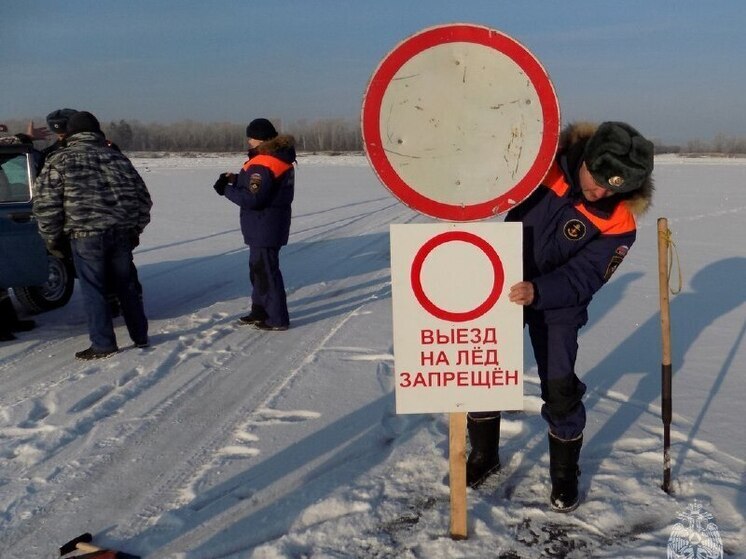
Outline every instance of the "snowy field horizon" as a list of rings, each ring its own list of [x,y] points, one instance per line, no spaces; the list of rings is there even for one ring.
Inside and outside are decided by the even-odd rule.
[[[292,323],[288,332],[268,333],[236,325],[248,302],[248,250],[241,241],[237,208],[211,188],[218,173],[240,169],[243,154],[150,157],[131,156],[154,198],[152,219],[135,254],[149,318],[152,348],[132,349],[121,318],[114,323],[122,352],[99,362],[76,362],[74,353],[88,346],[86,321],[78,286],[67,307],[36,316],[37,328],[0,347],[0,558],[55,558],[62,543],[90,531],[96,544],[152,559],[404,558],[409,559],[576,557],[666,557],[671,534],[688,509],[710,513],[726,558],[746,557],[746,432],[742,409],[746,393],[746,249],[743,244],[746,209],[746,158],[656,156],[654,205],[638,222],[638,237],[627,258],[590,306],[590,323],[581,330],[578,374],[587,385],[588,424],[580,463],[582,503],[572,514],[551,513],[548,503],[548,454],[535,361],[525,340],[525,410],[503,415],[500,453],[503,469],[479,490],[468,490],[468,540],[449,538],[448,421],[447,414],[395,415],[388,225],[433,222],[402,205],[381,185],[362,154],[299,155],[290,244],[280,252]],[[673,372],[672,495],[661,491],[663,461],[660,380],[661,361],[656,218],[667,217],[681,263],[682,292],[671,296]]]

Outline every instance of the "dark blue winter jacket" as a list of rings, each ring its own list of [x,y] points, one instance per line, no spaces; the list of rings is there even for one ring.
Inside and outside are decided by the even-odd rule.
[[[261,144],[244,165],[233,183],[226,187],[225,196],[240,207],[240,224],[245,243],[253,247],[279,247],[287,245],[291,221],[291,206],[294,196],[294,169],[293,164],[296,158],[293,136],[282,135]]]
[[[625,195],[616,195],[593,202],[586,200],[581,191],[578,176],[584,145],[596,128],[583,126],[563,131],[557,158],[544,181],[527,199],[507,214],[506,221],[518,221],[523,223],[524,279],[533,282],[535,289],[535,300],[526,310],[526,320],[581,326],[587,321],[587,307],[593,296],[609,279],[626,255],[636,238],[636,215],[643,213],[650,203],[653,188],[651,178],[640,189]]]

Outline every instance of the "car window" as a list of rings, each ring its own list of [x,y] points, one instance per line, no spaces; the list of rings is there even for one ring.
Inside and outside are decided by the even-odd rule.
[[[31,178],[29,172],[29,166],[28,159],[26,154],[18,154],[16,155],[4,156],[0,157],[0,203],[28,202],[31,198]]]

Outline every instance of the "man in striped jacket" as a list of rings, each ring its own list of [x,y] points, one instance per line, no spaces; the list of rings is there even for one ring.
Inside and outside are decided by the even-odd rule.
[[[127,157],[107,145],[98,121],[90,112],[79,111],[68,119],[66,145],[50,155],[35,184],[33,210],[42,236],[51,252],[59,251],[65,244],[65,238],[70,238],[73,257],[86,308],[91,346],[75,354],[78,359],[93,359],[107,357],[118,351],[110,309],[106,299],[108,285],[115,285],[128,332],[136,347],[148,346],[148,325],[131,252],[139,243],[139,237],[150,220],[151,199],[145,184]]]

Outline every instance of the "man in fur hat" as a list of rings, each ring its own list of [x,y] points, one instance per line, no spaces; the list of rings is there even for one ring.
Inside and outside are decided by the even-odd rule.
[[[249,148],[248,159],[238,174],[222,173],[214,185],[217,193],[226,197],[240,207],[240,224],[245,243],[250,247],[249,263],[250,279],[252,287],[250,313],[240,318],[240,322],[265,331],[283,331],[289,328],[289,319],[284,282],[279,265],[279,250],[288,243],[291,220],[291,206],[294,196],[294,164],[296,157],[294,137],[287,135],[279,135],[271,122],[263,117],[254,120],[247,126],[246,135]]]
[[[36,181],[34,188],[33,209],[39,229],[50,253],[56,254],[66,250],[68,238],[86,309],[91,347],[74,354],[77,359],[87,360],[105,358],[118,352],[110,305],[106,300],[110,285],[115,287],[129,335],[136,347],[148,347],[148,327],[132,252],[139,243],[139,237],[149,222],[152,202],[145,183],[128,158],[107,144],[98,119],[88,111],[79,111],[70,116],[66,125],[66,144],[49,157]]]
[[[587,308],[593,296],[610,278],[628,252],[636,237],[636,217],[647,209],[652,199],[653,144],[632,127],[622,122],[605,122],[598,126],[588,123],[572,124],[562,131],[555,161],[543,182],[528,198],[507,214],[506,221],[522,221],[524,240],[524,280],[511,287],[509,297],[511,301],[524,306],[524,321],[528,327],[541,381],[542,415],[549,426],[550,474],[552,485],[550,504],[555,511],[568,512],[578,507],[578,464],[586,418],[582,397],[587,389],[575,373],[578,331],[587,321]],[[467,483],[474,488],[500,467],[498,448],[500,421],[499,412],[469,413],[467,424],[472,449],[467,462]]]

